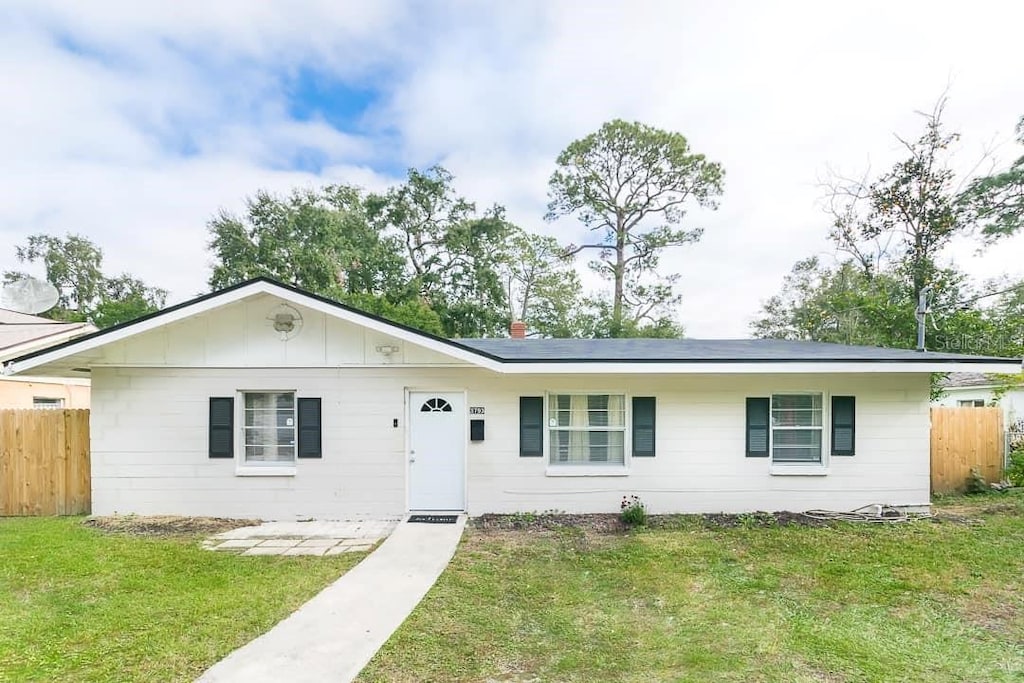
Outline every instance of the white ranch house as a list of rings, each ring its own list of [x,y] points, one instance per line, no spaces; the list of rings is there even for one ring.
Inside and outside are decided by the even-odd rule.
[[[142,319],[14,359],[4,373],[91,377],[93,513],[208,515],[273,519],[366,517],[420,510],[455,510],[474,514],[523,511],[616,512],[623,495],[638,494],[653,513],[857,508],[872,503],[917,507],[929,505],[929,372],[1016,372],[1019,360],[775,340],[626,340],[440,339],[272,281],[259,279],[184,303]]]

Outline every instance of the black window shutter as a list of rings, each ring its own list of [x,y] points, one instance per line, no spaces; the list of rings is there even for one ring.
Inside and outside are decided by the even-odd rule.
[[[543,397],[520,397],[520,457],[543,457]]]
[[[655,457],[655,447],[656,397],[632,397],[632,457]]]
[[[233,448],[233,435],[234,401],[233,397],[209,397],[209,458],[230,458],[234,457]]]
[[[322,458],[321,398],[298,398],[297,402],[298,420],[298,435],[297,456],[301,458]]]
[[[853,456],[855,452],[855,396],[832,396],[832,409],[831,454],[837,456]]]
[[[746,398],[746,457],[769,457],[769,398]]]

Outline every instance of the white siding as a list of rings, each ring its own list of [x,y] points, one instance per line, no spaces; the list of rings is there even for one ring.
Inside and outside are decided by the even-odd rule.
[[[302,328],[291,338],[283,342],[268,318],[282,302],[272,295],[260,294],[103,347],[95,355],[95,363],[102,366],[193,367],[324,367],[409,364],[451,366],[464,364],[449,357],[326,315],[321,312],[295,305],[302,318]],[[385,355],[376,350],[383,345],[397,347],[397,352]]]
[[[355,328],[329,346],[311,345],[312,362],[290,353],[267,359],[276,350],[255,351],[247,338],[188,331],[122,351],[139,363],[174,356],[193,364],[225,363],[236,368],[124,367],[96,368],[93,373],[93,513],[161,513],[257,517],[268,519],[339,518],[401,513],[406,510],[406,389],[467,390],[468,405],[485,407],[486,441],[467,445],[469,513],[558,510],[573,512],[616,512],[622,496],[637,493],[654,513],[826,508],[844,510],[870,504],[927,505],[929,501],[928,375],[694,375],[674,377],[640,376],[503,376],[471,367],[308,367],[363,356],[379,341]],[[569,477],[547,476],[547,459],[518,457],[519,397],[547,391],[602,391],[657,397],[657,457],[630,460],[627,476]],[[323,398],[323,459],[299,459],[295,477],[243,477],[235,475],[235,462],[207,458],[208,398],[260,387],[297,390],[299,396]],[[826,476],[772,476],[768,458],[744,458],[745,398],[783,391],[819,391],[830,394],[857,396],[857,455],[831,458]],[[231,319],[232,325],[255,325],[255,313]],[[203,350],[200,363],[197,349],[180,351],[186,338]],[[258,364],[295,364],[291,369],[252,367]],[[402,351],[422,363],[426,350]]]

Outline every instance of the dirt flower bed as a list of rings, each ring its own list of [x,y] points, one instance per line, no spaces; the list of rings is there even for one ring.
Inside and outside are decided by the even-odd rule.
[[[627,532],[630,527],[623,523],[618,514],[572,514],[552,512],[538,513],[486,514],[472,520],[473,527],[484,532],[511,531],[551,531],[571,528],[598,534],[614,534]],[[825,527],[835,523],[829,520],[810,517],[801,513],[783,512],[758,512],[735,514],[653,515],[648,517],[647,527],[658,529],[689,528],[702,526],[710,528],[761,527],[790,526]]]
[[[90,517],[82,523],[86,526],[113,533],[122,533],[134,535],[163,536],[201,534],[213,534],[237,528],[259,524],[259,520],[203,517],[166,516],[115,515]]]
[[[472,519],[473,528],[483,531],[552,531],[570,528],[596,533],[621,533],[628,530],[617,514],[573,514],[553,512],[538,513],[486,514]]]
[[[752,527],[796,526],[817,527],[824,527],[832,525],[834,521],[808,516],[798,512],[779,511],[775,512],[759,512],[732,514],[717,513],[700,515],[699,517],[705,526],[719,528]]]

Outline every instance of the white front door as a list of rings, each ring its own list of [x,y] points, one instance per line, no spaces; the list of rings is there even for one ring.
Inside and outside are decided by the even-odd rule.
[[[460,511],[465,509],[466,408],[464,394],[452,392],[416,392],[409,393],[409,506],[411,510],[447,510]]]

